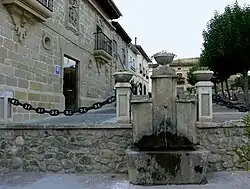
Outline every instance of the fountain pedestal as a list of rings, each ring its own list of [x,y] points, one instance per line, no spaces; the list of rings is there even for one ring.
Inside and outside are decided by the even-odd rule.
[[[132,184],[143,185],[176,184],[201,184],[205,179],[205,175],[207,170],[207,166],[209,151],[202,149],[196,145],[196,99],[188,98],[184,98],[177,100],[176,92],[177,80],[177,76],[174,70],[168,66],[169,60],[173,61],[173,54],[163,53],[157,57],[156,61],[161,65],[153,70],[152,79],[152,128],[150,125],[150,120],[140,121],[139,116],[147,115],[150,113],[144,110],[144,113],[140,112],[132,112],[135,118],[133,121],[133,126],[134,142],[130,148],[126,151],[128,163],[128,173],[129,179]],[[143,102],[139,105],[140,102],[134,101],[138,105],[131,111],[139,111],[139,109],[151,108],[151,104]]]
[[[174,70],[170,67],[166,65],[162,65],[164,66],[160,66],[153,70],[153,73],[151,77],[152,79],[152,96],[153,110],[152,114],[153,118],[153,129],[154,133],[158,133],[162,131],[162,129],[160,126],[165,124],[166,119],[168,119],[174,127],[176,124],[176,106],[175,102],[176,94],[177,76]]]

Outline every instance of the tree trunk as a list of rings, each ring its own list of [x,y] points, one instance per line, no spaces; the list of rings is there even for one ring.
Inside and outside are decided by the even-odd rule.
[[[226,78],[225,82],[226,86],[226,90],[228,94],[228,98],[231,99],[231,95],[229,89],[228,82]]]
[[[216,96],[217,94],[218,91],[217,90],[217,84],[218,83],[214,82],[214,89]]]
[[[221,83],[221,88],[223,97],[225,97],[224,89],[223,82],[222,80]]]
[[[246,68],[243,73],[243,78],[244,86],[243,84],[244,88],[243,86],[244,90],[243,89],[244,92],[244,100],[247,106],[249,104],[248,95],[248,71]]]

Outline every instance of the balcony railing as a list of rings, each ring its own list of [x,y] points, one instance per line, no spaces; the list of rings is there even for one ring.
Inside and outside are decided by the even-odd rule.
[[[53,11],[53,0],[36,0],[43,5],[45,7],[51,11]]]
[[[103,50],[108,53],[108,54],[112,56],[112,42],[104,33],[100,32],[96,33],[94,33],[95,37],[95,49],[93,50]]]

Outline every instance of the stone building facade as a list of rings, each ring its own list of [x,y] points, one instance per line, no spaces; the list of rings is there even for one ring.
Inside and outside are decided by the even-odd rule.
[[[130,44],[132,40],[120,24],[119,22],[113,21],[112,20],[112,24],[115,28],[115,30],[113,40],[113,45],[114,63],[116,66],[116,70],[121,70],[128,69],[128,52],[129,44]]]
[[[93,103],[104,99],[113,94],[113,73],[116,68],[116,63],[113,59],[112,41],[117,38],[116,29],[110,20],[117,19],[122,15],[112,0],[109,0],[105,3],[99,0],[49,0],[45,1],[37,0],[11,1],[3,0],[0,4],[0,90],[2,95],[7,91],[15,97],[23,102],[31,103],[35,107],[43,107],[49,109],[55,109],[63,110],[67,100],[69,107],[87,106]],[[40,115],[24,110],[20,107],[14,107],[12,112],[7,115],[15,121],[20,121],[32,119],[39,119],[48,115]],[[64,74],[67,72],[69,76],[72,69],[74,72],[71,81],[65,81]],[[71,63],[67,69],[65,68],[66,62]],[[4,107],[5,115],[7,110],[5,105]],[[67,82],[68,88],[63,87]],[[4,115],[3,110],[2,111],[0,115]],[[74,87],[74,89],[69,88],[69,86]]]
[[[197,57],[195,58],[189,58],[177,59],[173,61],[170,65],[176,72],[176,73],[179,77],[177,83],[177,91],[181,92],[182,91],[186,90],[189,87],[191,87],[187,80],[187,74],[190,68],[192,68],[194,66],[198,65],[199,61],[199,58]]]
[[[149,74],[149,65],[147,64],[151,63],[151,59],[148,56],[144,50],[141,45],[138,45],[136,44],[137,38],[135,38],[135,44],[130,43],[128,50],[128,56],[129,60],[128,64],[129,68],[127,68],[135,74],[132,80],[135,83],[136,87],[134,94],[135,95],[147,95],[149,91],[149,79],[150,81]]]

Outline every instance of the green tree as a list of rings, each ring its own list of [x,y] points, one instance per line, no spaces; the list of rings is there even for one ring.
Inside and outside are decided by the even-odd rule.
[[[194,86],[196,83],[197,82],[195,77],[193,73],[193,72],[198,70],[198,66],[193,66],[192,69],[191,67],[187,73],[187,80],[190,85]]]
[[[240,7],[237,3],[233,3],[235,4],[226,6],[225,11],[220,15],[217,11],[213,18],[208,22],[206,30],[203,31],[203,37],[204,39],[203,48],[200,59],[201,64],[207,66],[216,73],[216,77],[221,81],[225,81],[228,89],[227,79],[233,74],[239,73],[243,73],[244,82],[244,98],[246,103],[248,104],[248,80],[247,73],[250,67],[250,23],[250,8],[245,6],[246,7]]]

